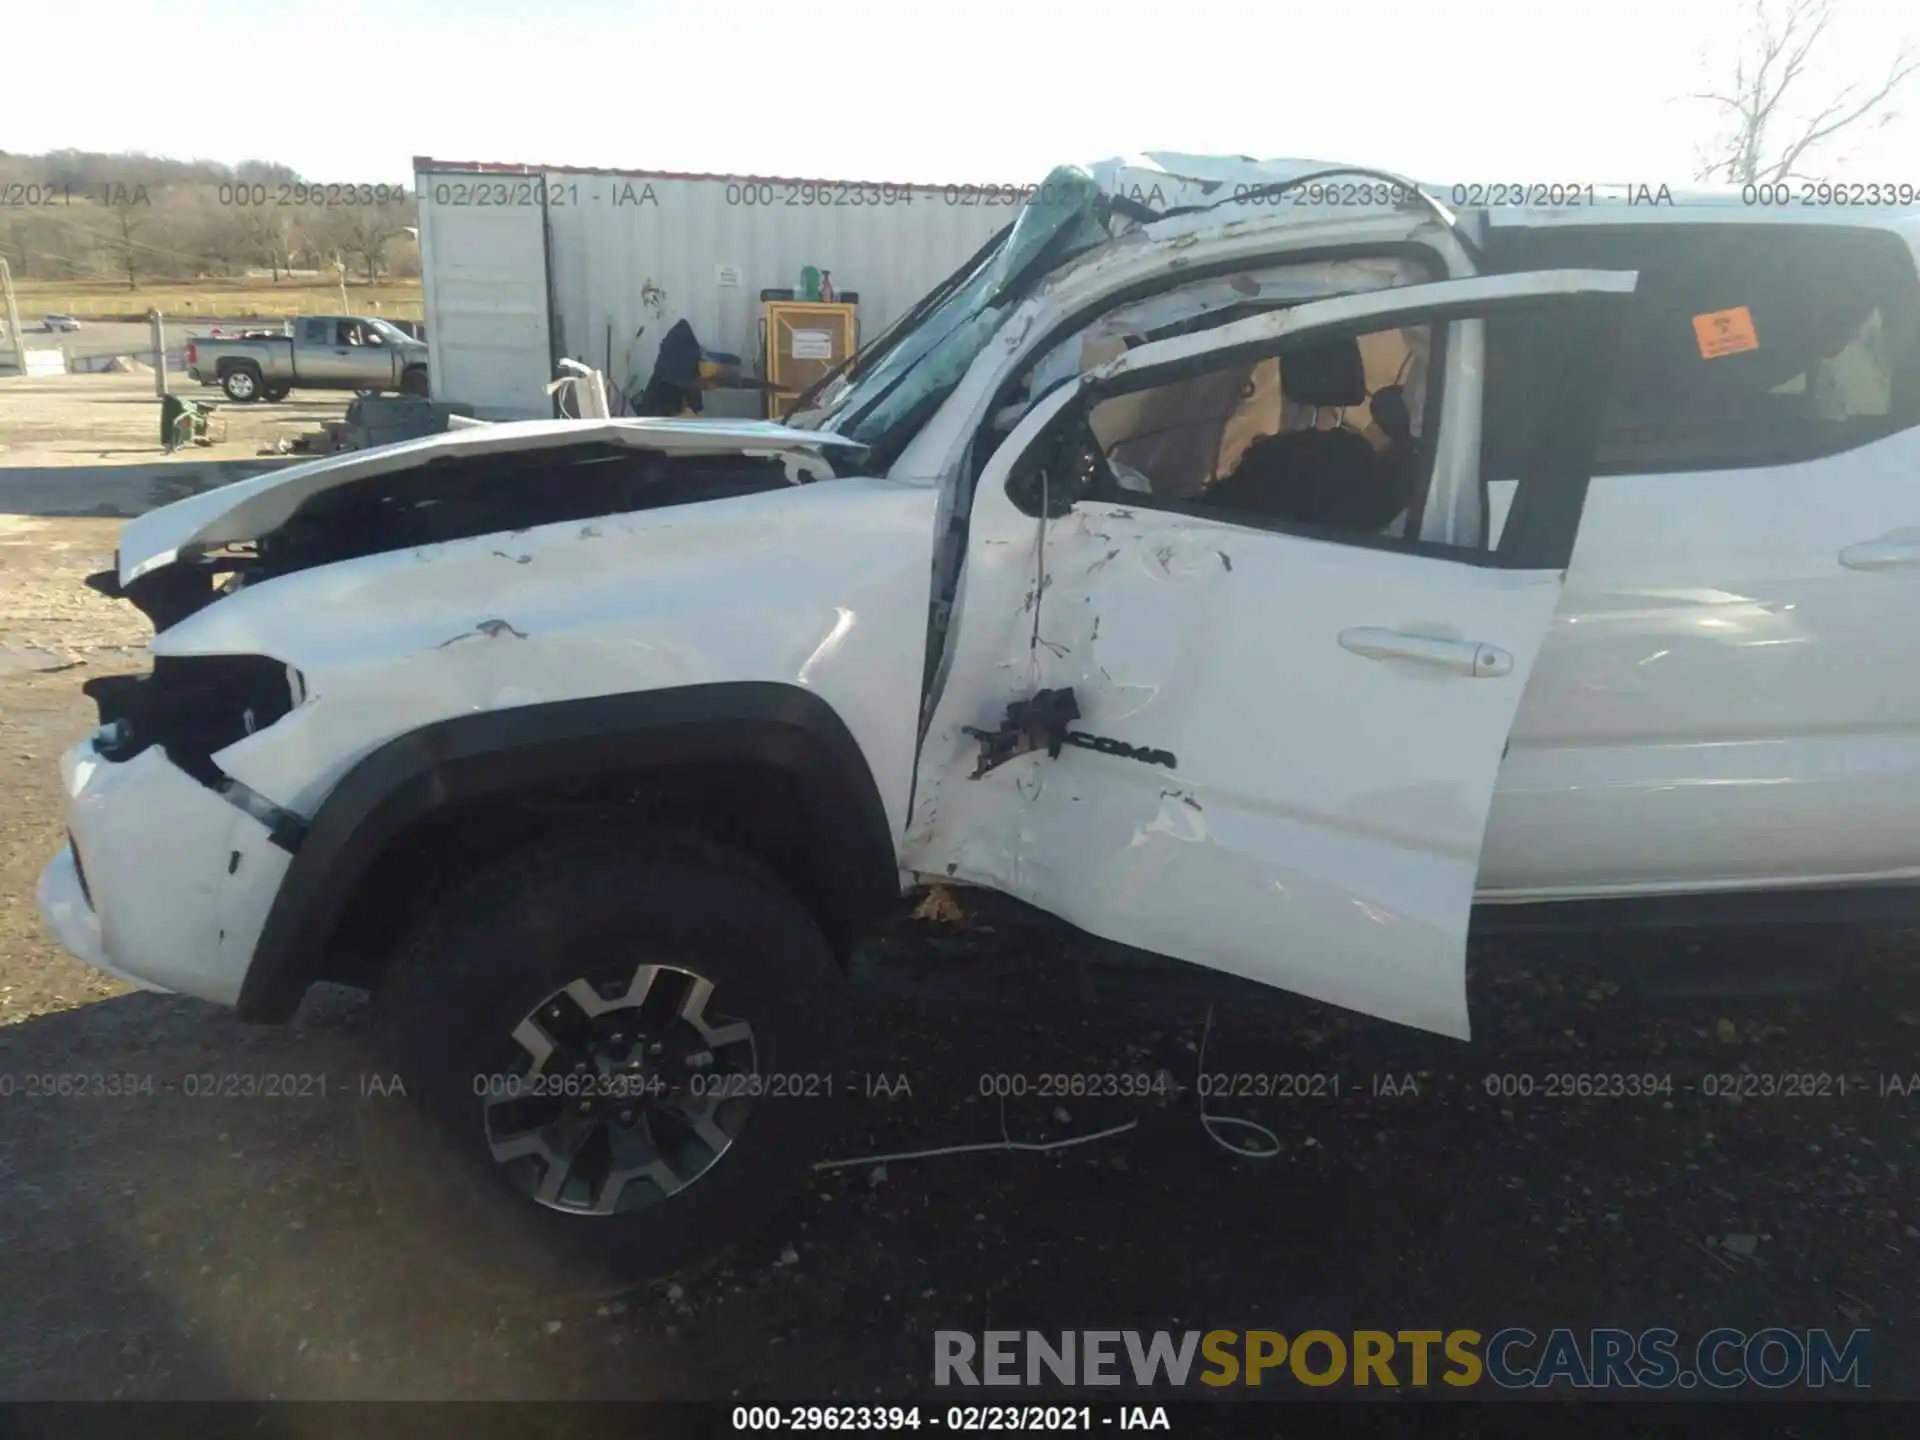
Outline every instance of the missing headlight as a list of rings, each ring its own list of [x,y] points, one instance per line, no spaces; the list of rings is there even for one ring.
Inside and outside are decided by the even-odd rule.
[[[272,725],[289,713],[302,689],[295,671],[281,661],[263,656],[159,656],[150,675],[97,677],[81,687],[97,705],[101,729],[95,739],[95,750],[110,761],[126,761],[153,744],[163,746],[172,761],[204,784],[218,785],[224,778],[209,757],[214,753]]]

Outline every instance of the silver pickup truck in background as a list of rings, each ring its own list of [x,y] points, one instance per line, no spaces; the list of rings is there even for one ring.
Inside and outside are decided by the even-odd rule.
[[[302,316],[288,323],[287,333],[239,338],[196,338],[188,343],[185,358],[189,374],[202,384],[219,385],[231,401],[280,400],[294,388],[318,388],[428,395],[427,346],[383,319],[347,316]]]

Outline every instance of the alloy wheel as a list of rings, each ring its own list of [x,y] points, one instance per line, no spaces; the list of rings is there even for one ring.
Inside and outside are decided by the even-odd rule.
[[[689,968],[643,963],[630,970],[597,972],[574,980],[545,997],[514,1026],[499,1069],[475,1077],[489,1151],[518,1188],[542,1205],[571,1214],[607,1215],[645,1209],[683,1190],[707,1174],[739,1136],[758,1088],[754,1034],[749,1024],[718,1009],[713,983]]]

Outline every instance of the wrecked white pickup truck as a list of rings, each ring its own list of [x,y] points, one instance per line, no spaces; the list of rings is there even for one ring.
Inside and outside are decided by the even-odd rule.
[[[1920,298],[1912,218],[1709,206],[1461,213],[1365,174],[1380,203],[1291,205],[1313,167],[1176,161],[1163,209],[1079,171],[1056,172],[999,238],[823,388],[791,425],[607,420],[496,425],[316,462],[187,499],[127,524],[113,571],[91,582],[153,618],[152,674],[89,681],[101,727],[63,760],[72,838],[43,875],[41,913],[69,951],[112,973],[284,1022],[317,979],[378,990],[387,1044],[479,1186],[494,1186],[531,1235],[590,1247],[613,1278],[657,1272],[740,1235],[796,1184],[826,1131],[814,1120],[841,1062],[843,963],[872,920],[928,878],[989,887],[1136,949],[1464,1039],[1469,921],[1684,923],[1701,918],[1913,916],[1920,859],[1920,675],[1903,615],[1920,599]]]

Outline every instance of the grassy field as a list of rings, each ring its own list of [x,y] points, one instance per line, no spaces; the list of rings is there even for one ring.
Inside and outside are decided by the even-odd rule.
[[[136,290],[111,281],[15,281],[15,290],[23,324],[34,324],[43,313],[68,313],[83,319],[142,319],[150,308],[159,308],[163,314],[182,317],[269,318],[339,311],[341,304],[339,286],[312,278],[285,280],[278,284],[256,277],[142,282]],[[424,319],[419,281],[385,281],[373,286],[349,280],[346,286],[346,312],[412,320]]]

